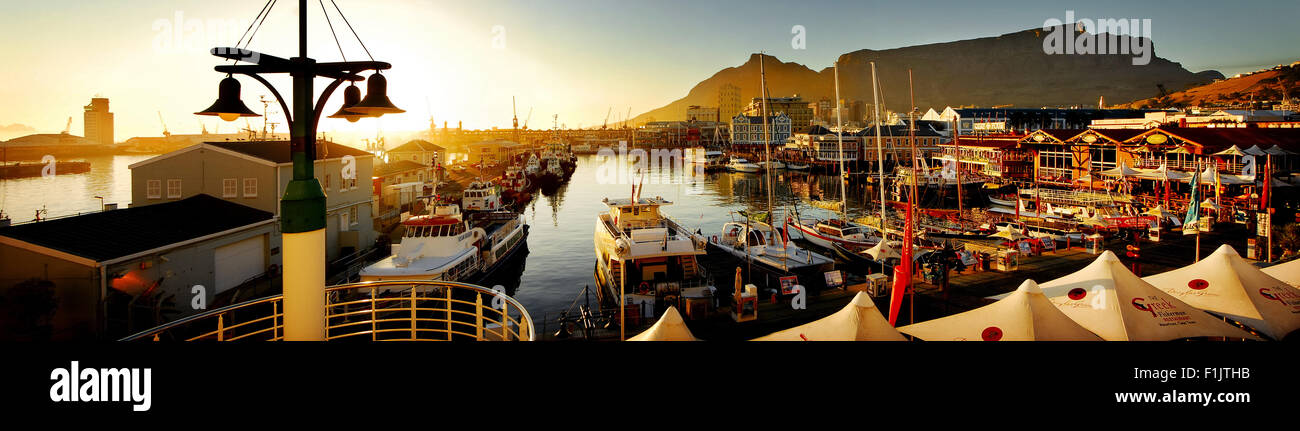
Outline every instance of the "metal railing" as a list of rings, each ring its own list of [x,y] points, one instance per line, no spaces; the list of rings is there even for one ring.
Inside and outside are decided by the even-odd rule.
[[[531,316],[518,301],[503,293],[472,284],[442,281],[380,281],[348,284],[326,287],[326,340],[411,341],[534,341],[536,337]],[[126,337],[121,341],[236,341],[241,340],[282,341],[284,321],[283,296],[277,295],[232,305],[182,319]]]

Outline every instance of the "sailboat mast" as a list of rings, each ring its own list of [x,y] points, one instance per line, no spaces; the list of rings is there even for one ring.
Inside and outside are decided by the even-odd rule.
[[[880,190],[880,223],[879,227],[882,240],[886,237],[886,194],[884,185],[885,179],[883,164],[883,148],[882,144],[879,100],[878,95],[879,89],[877,79],[875,63],[871,62],[873,89],[873,101],[874,115],[875,141],[877,148],[877,161],[879,177],[879,181],[877,185]]]
[[[911,166],[911,193],[908,204],[910,208],[915,207],[915,202],[917,198],[917,188],[918,176],[916,168],[918,156],[915,144],[915,108],[914,95],[912,89],[912,70],[909,68],[909,99],[910,103],[909,112],[909,144],[911,152],[912,161]]]
[[[763,128],[763,136],[766,161],[766,170],[765,170],[767,186],[768,215],[769,221],[774,217],[773,210],[773,205],[772,188],[773,186],[771,173],[772,167],[769,142],[770,143],[766,105],[767,100],[765,80],[765,70],[763,64],[764,53],[760,52],[760,82],[761,104],[761,112]]]
[[[842,119],[842,107],[840,104],[840,96],[838,80],[838,61],[835,62],[834,69],[837,127],[838,154],[839,164],[839,173],[841,180],[841,199],[840,206],[843,220],[848,220],[846,200],[847,178],[844,168],[843,145],[842,134],[843,130]]]

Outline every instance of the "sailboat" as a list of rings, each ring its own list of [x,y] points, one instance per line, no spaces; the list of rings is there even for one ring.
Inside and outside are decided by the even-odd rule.
[[[880,242],[880,238],[871,234],[874,229],[864,225],[850,221],[847,216],[847,204],[846,200],[847,178],[844,167],[843,146],[843,127],[840,113],[843,109],[836,109],[837,125],[838,153],[841,191],[840,202],[840,219],[832,218],[822,219],[814,217],[803,218],[796,215],[797,219],[786,218],[786,227],[798,230],[805,240],[824,248],[831,249],[837,244],[852,248],[864,248]],[[839,101],[838,66],[836,62],[835,69],[836,100]]]
[[[819,281],[816,273],[832,269],[834,259],[802,248],[789,241],[788,235],[766,223],[773,216],[772,175],[773,166],[769,163],[766,167],[767,195],[768,204],[767,212],[754,215],[741,211],[741,215],[745,218],[744,222],[729,222],[722,225],[721,235],[709,244],[747,262],[757,263],[780,276],[804,275],[806,284],[813,284]],[[762,99],[762,113],[766,160],[771,160],[767,121],[766,100],[765,71],[763,67],[763,54],[760,54],[760,68]]]

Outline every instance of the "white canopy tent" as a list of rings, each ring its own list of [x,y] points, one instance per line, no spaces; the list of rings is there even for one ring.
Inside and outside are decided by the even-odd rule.
[[[1107,250],[1089,265],[1072,274],[1040,284],[1044,293],[1056,307],[1077,323],[1107,341],[1163,341],[1196,337],[1258,338],[1184,302],[1143,280],[1128,270],[1113,252]],[[999,300],[1008,294],[992,297]]]
[[[1161,165],[1160,168],[1153,170],[1144,170],[1135,175],[1136,178],[1150,180],[1189,181],[1192,175],[1186,172],[1174,171],[1169,170],[1166,165]]]
[[[1275,145],[1265,150],[1266,153],[1270,155],[1281,156],[1292,155],[1296,154],[1296,153],[1282,149],[1279,145]]]
[[[1121,163],[1118,167],[1099,172],[1099,175],[1110,177],[1133,177],[1138,175],[1142,172],[1129,168],[1125,163]]]
[[[1249,178],[1234,174],[1218,174],[1219,182],[1224,185],[1239,185],[1254,184],[1254,180]],[[1210,185],[1215,184],[1215,180],[1217,171],[1215,165],[1211,164],[1206,166],[1205,170],[1200,175],[1200,184],[1205,185]],[[1177,180],[1183,182],[1191,182],[1191,177]]]
[[[1257,145],[1251,147],[1241,151],[1247,154],[1257,156],[1264,156],[1268,154]]]
[[[1268,275],[1284,282],[1294,287],[1300,287],[1300,259],[1296,259],[1288,262],[1271,266],[1261,270]]]
[[[628,339],[628,341],[701,341],[696,338],[692,334],[679,313],[674,306],[670,306],[664,314],[655,324],[645,331]]]
[[[856,296],[843,308],[830,316],[799,326],[773,333],[752,341],[906,341],[905,337],[889,324],[868,295],[864,292],[858,292]]]
[[[1231,318],[1255,329],[1275,339],[1280,339],[1300,327],[1300,291],[1283,281],[1273,277],[1243,259],[1232,247],[1224,244],[1213,253],[1200,261],[1181,268],[1142,278],[1156,287],[1177,297],[1192,306]]]
[[[970,311],[899,328],[900,332],[928,341],[966,341],[970,340],[999,341],[1101,341],[1101,338],[1079,325],[1054,306],[1034,280],[1025,280],[1018,289],[999,301]]]
[[[1219,152],[1213,153],[1213,155],[1224,156],[1243,156],[1248,154],[1246,153],[1235,145]]]

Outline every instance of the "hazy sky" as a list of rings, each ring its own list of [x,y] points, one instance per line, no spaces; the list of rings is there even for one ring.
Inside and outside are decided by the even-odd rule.
[[[532,107],[530,127],[551,127],[553,114],[570,127],[599,125],[612,104],[611,122],[631,110],[633,115],[667,104],[722,68],[737,66],[758,50],[820,71],[840,54],[863,48],[882,49],[997,35],[1041,26],[1049,18],[1064,20],[1068,9],[1078,18],[1150,18],[1157,55],[1181,63],[1192,72],[1215,68],[1227,75],[1300,60],[1300,2],[1293,0],[1232,2],[1188,0],[1174,3],[1135,1],[1052,2],[906,1],[499,1],[335,0],[376,59],[394,64],[387,75],[392,101],[408,113],[354,123],[324,119],[321,131],[423,130],[431,114],[438,123],[463,120],[467,129],[511,125],[511,95],[517,96],[521,124]],[[233,45],[265,0],[185,1],[2,1],[0,29],[4,67],[0,68],[0,126],[18,122],[48,133],[60,131],[72,115],[72,134],[82,134],[82,108],[96,93],[110,98],[116,117],[116,139],[160,135],[159,110],[172,133],[197,133],[201,119],[211,132],[219,121],[191,114],[212,104],[221,75],[211,69],[222,62],[206,53],[209,47]],[[280,0],[249,48],[285,58],[296,55],[297,1]],[[309,2],[310,55],[321,61],[339,61],[340,55],[316,0]],[[347,59],[363,59],[366,55],[326,0]],[[242,77],[244,102],[260,113],[259,95],[269,94],[254,81]],[[807,29],[805,50],[791,48],[791,28],[798,24]],[[339,90],[325,112],[333,113],[343,98]],[[289,80],[280,78],[272,80],[287,97]],[[224,133],[243,126],[242,121],[220,125]]]

